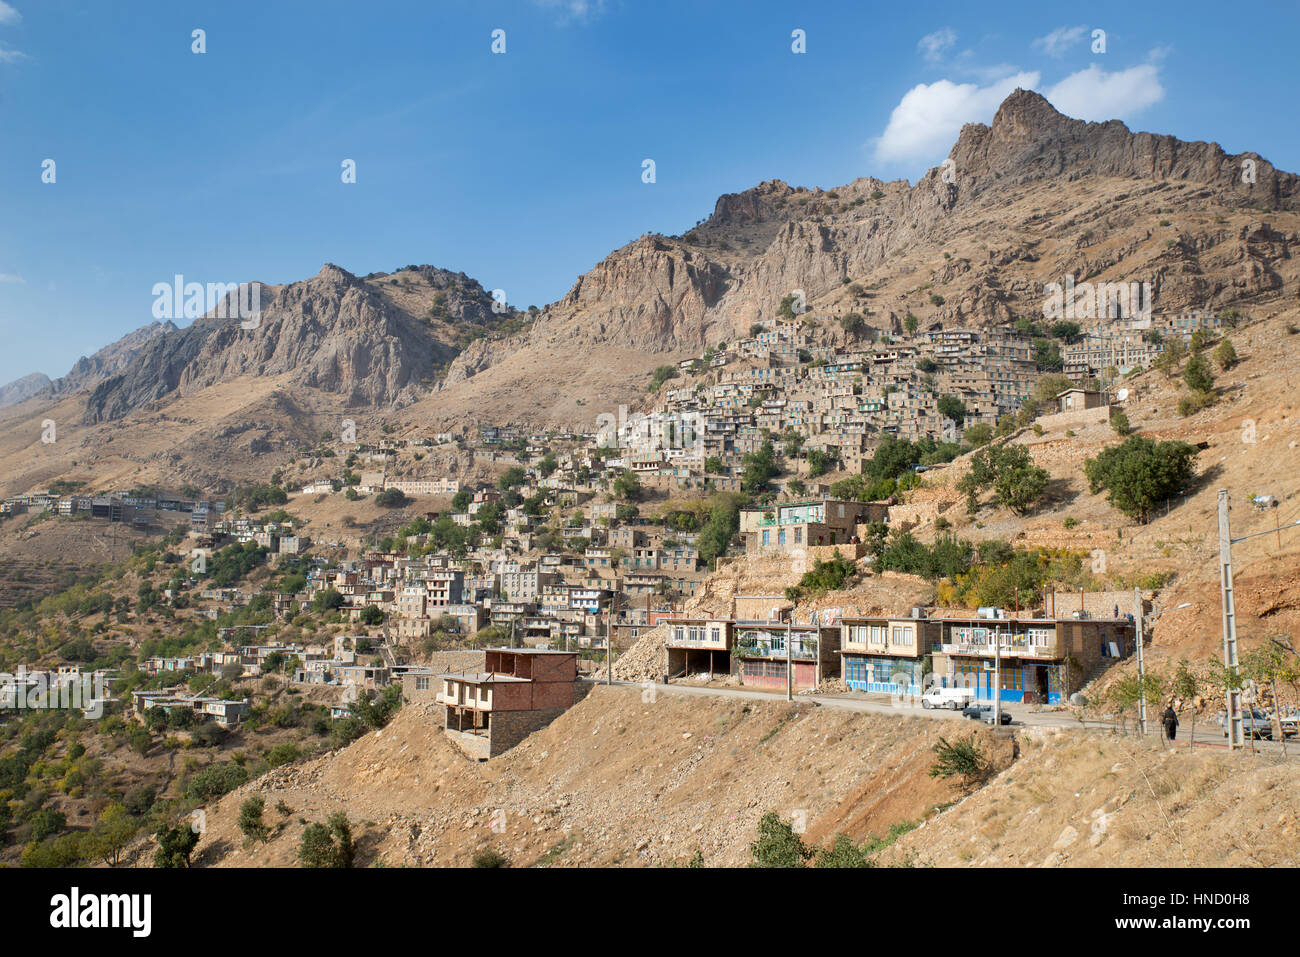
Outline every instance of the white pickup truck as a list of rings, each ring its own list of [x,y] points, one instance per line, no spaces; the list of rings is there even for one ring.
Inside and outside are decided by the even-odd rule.
[[[940,708],[958,711],[975,701],[975,689],[959,687],[944,687],[934,686],[925,691],[921,698],[922,708],[927,709]]]

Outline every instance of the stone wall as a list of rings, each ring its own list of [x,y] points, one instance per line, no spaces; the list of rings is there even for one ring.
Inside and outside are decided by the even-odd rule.
[[[1098,407],[1051,414],[1038,417],[1035,421],[1045,430],[1056,428],[1067,428],[1108,421],[1110,414],[1109,406]]]

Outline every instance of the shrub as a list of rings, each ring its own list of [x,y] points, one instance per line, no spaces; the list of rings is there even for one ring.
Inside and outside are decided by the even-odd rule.
[[[813,867],[820,868],[865,868],[873,866],[867,854],[863,849],[858,848],[846,834],[838,833],[831,848],[822,848],[817,851]]]
[[[264,822],[263,815],[265,804],[264,799],[259,796],[251,796],[241,804],[237,824],[248,845],[256,841],[265,844],[269,838],[269,829]]]
[[[486,848],[478,851],[472,856],[471,867],[476,868],[509,868],[509,859],[494,849]]]
[[[782,820],[776,812],[770,810],[761,817],[758,828],[758,839],[749,845],[752,859],[751,867],[779,868],[792,868],[805,867],[814,852],[806,846],[790,824]]]
[[[352,866],[354,853],[350,823],[341,811],[330,816],[325,823],[310,823],[303,831],[299,849],[299,859],[304,867],[321,868],[348,868]]]
[[[1181,417],[1187,417],[1213,405],[1217,400],[1215,395],[1210,392],[1195,392],[1190,395],[1180,398],[1178,405],[1178,411]]]
[[[986,781],[991,773],[991,765],[973,736],[968,740],[951,743],[941,736],[939,742],[932,747],[936,756],[936,761],[929,771],[930,776],[938,778],[958,778],[963,787],[972,788]]]
[[[212,764],[193,774],[190,778],[185,792],[187,796],[203,801],[217,798],[237,788],[248,780],[247,770],[237,764],[231,762],[220,764]]]

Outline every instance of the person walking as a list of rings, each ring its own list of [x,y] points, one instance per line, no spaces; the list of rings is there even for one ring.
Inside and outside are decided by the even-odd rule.
[[[1171,741],[1176,740],[1176,734],[1179,722],[1176,714],[1171,704],[1166,709],[1162,716],[1162,722],[1166,736]]]

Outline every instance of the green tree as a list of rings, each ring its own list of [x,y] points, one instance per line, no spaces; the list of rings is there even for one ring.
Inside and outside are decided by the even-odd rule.
[[[1190,731],[1188,737],[1188,751],[1192,749],[1195,730],[1196,707],[1195,700],[1201,694],[1200,680],[1191,668],[1187,658],[1182,658],[1179,663],[1173,678],[1171,689],[1173,694],[1184,701],[1191,709]]]
[[[344,597],[342,593],[331,587],[317,592],[313,599],[313,609],[319,612],[336,610],[344,605]]]
[[[362,624],[369,626],[375,626],[381,624],[384,619],[384,613],[375,605],[371,604],[365,606],[360,614],[360,620]]]
[[[951,419],[960,427],[967,414],[966,406],[960,399],[952,395],[944,395],[938,400],[937,410],[940,415]]]
[[[1214,352],[1214,359],[1223,371],[1228,371],[1238,363],[1238,356],[1230,340],[1225,338]]]
[[[828,451],[816,449],[809,449],[805,456],[809,466],[809,476],[815,478],[823,475],[830,471],[837,463],[837,459],[834,453]]]
[[[154,862],[156,868],[186,868],[190,866],[190,858],[199,840],[199,835],[189,823],[183,822],[172,827],[164,826],[157,832],[158,847],[155,851]]]
[[[464,512],[469,506],[473,499],[473,494],[467,489],[460,489],[453,497],[451,503],[453,510],[460,512]]]
[[[630,470],[626,470],[614,480],[611,486],[613,493],[618,497],[629,502],[638,500],[642,492],[642,488],[639,480],[635,473]]]
[[[507,469],[498,479],[497,486],[502,492],[523,484],[526,480],[527,474],[523,468],[518,466],[514,466]]]
[[[1186,365],[1183,375],[1184,381],[1191,390],[1200,393],[1209,393],[1213,388],[1213,377],[1209,363],[1202,354],[1196,353],[1191,356]]]
[[[745,454],[742,458],[742,468],[741,487],[743,491],[753,494],[766,491],[768,482],[780,472],[775,463],[775,453],[771,441],[766,441],[757,451]]]
[[[1130,517],[1143,523],[1148,522],[1156,505],[1183,490],[1193,473],[1193,462],[1198,450],[1194,446],[1178,441],[1159,442],[1139,436],[1130,436],[1123,444],[1106,449],[1100,455],[1085,462],[1084,471],[1093,495],[1105,489],[1111,505]]]

